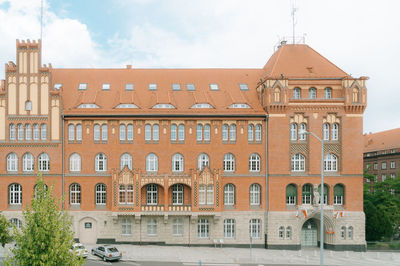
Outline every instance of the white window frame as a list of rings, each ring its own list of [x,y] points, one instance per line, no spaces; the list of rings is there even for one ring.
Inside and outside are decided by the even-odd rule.
[[[227,124],[223,124],[222,129],[222,141],[228,141],[228,126]]]
[[[17,172],[18,170],[18,156],[14,153],[9,153],[7,157],[7,171],[10,172]]]
[[[231,142],[235,142],[236,140],[236,126],[235,124],[231,124],[229,130],[229,138]]]
[[[204,141],[208,142],[210,141],[211,131],[211,126],[209,124],[205,124],[204,127]]]
[[[306,130],[306,125],[305,123],[301,123],[299,129],[298,139],[301,141],[305,141],[306,139],[306,134],[304,133]]]
[[[68,141],[74,141],[75,139],[75,126],[73,124],[69,124],[68,127]]]
[[[291,123],[290,126],[290,140],[295,141],[297,140],[297,124],[295,123]]]
[[[127,218],[122,218],[121,223],[121,235],[131,235],[132,233],[132,223],[130,219],[130,218],[125,217]]]
[[[174,218],[172,224],[172,232],[173,236],[183,236],[183,222],[182,218]]]
[[[38,156],[38,165],[39,171],[49,171],[50,169],[50,158],[48,154],[47,153],[43,153]]]
[[[305,170],[305,156],[299,153],[295,154],[294,154],[291,159],[291,171],[294,172],[304,172]]]
[[[76,141],[82,141],[82,126],[81,124],[77,124],[76,127]]]
[[[311,185],[309,184],[304,184],[302,188],[302,204],[304,204],[308,205],[312,203],[312,195],[313,189]]]
[[[294,87],[293,94],[293,98],[296,99],[300,99],[301,97],[301,89],[297,87],[295,89]]]
[[[209,166],[209,156],[207,154],[203,153],[201,153],[198,157],[198,168],[199,170],[203,170],[205,166]]]
[[[261,219],[251,219],[249,222],[249,234],[252,239],[256,239],[261,238]]]
[[[206,204],[209,205],[213,205],[214,203],[214,185],[207,185],[206,188],[207,189],[206,194]]]
[[[309,98],[312,99],[316,99],[317,93],[316,88],[310,88],[309,91]]]
[[[155,184],[148,184],[146,187],[146,205],[157,205],[158,203],[158,186]]]
[[[177,126],[176,124],[172,124],[171,127],[171,141],[177,141]]]
[[[40,131],[39,124],[34,124],[33,127],[33,139],[34,141],[38,141],[40,138]]]
[[[283,240],[285,235],[285,228],[282,226],[280,226],[279,229],[279,234],[278,232],[279,239]]]
[[[325,88],[324,93],[324,98],[327,99],[331,99],[332,97],[332,89],[330,88]]]
[[[149,172],[157,172],[158,170],[158,158],[156,154],[152,153],[151,153],[147,155],[146,160],[146,171]]]
[[[336,141],[338,140],[339,132],[339,125],[338,123],[334,123],[333,125],[332,123],[331,135],[331,139],[332,141]]]
[[[151,126],[150,124],[146,124],[145,127],[145,141],[151,141],[152,137],[152,131]]]
[[[258,154],[254,153],[250,155],[249,162],[249,171],[252,172],[260,172],[260,156]]]
[[[121,141],[125,141],[126,139],[126,128],[125,124],[120,124],[119,131],[119,140]]]
[[[206,190],[207,186],[203,184],[200,184],[199,187],[199,205],[206,205]]]
[[[32,132],[31,125],[29,124],[25,124],[25,140],[29,140],[29,142],[32,138]]]
[[[324,162],[324,171],[327,172],[336,172],[338,169],[338,158],[336,155],[332,153],[329,153],[325,155]]]
[[[153,141],[159,141],[159,126],[158,124],[154,124],[152,128],[153,132],[152,131],[153,135],[152,133],[153,137]]]
[[[329,141],[330,126],[329,123],[324,123],[323,126],[323,140],[325,141]]]
[[[225,219],[224,222],[224,238],[235,238],[235,220],[233,219]]]
[[[74,153],[70,156],[69,160],[70,164],[70,171],[73,172],[80,172],[81,170],[81,158],[79,154],[75,153]]]
[[[96,205],[106,205],[107,194],[106,185],[102,183],[97,183],[95,189],[95,201]]]
[[[255,128],[255,141],[260,142],[261,142],[262,136],[262,126],[261,124],[257,124]]]
[[[253,124],[249,124],[248,127],[248,142],[253,142],[254,140],[254,126]]]
[[[10,124],[9,127],[9,138],[11,141],[15,141],[16,139],[16,129],[14,124]]]
[[[259,206],[261,203],[261,186],[258,184],[252,184],[250,187],[250,205],[253,206]]]
[[[127,141],[133,141],[134,133],[134,128],[132,124],[128,124],[127,127],[127,131],[126,129],[127,135],[126,137]]]
[[[95,158],[95,171],[98,172],[103,172],[107,171],[107,156],[103,153],[98,153]]]
[[[78,183],[74,183],[70,185],[70,204],[73,205],[80,205],[81,201],[81,187]]]
[[[223,166],[223,170],[226,172],[234,172],[235,170],[235,158],[233,154],[229,153],[228,153],[224,155]]]
[[[18,124],[17,127],[17,137],[19,141],[24,140],[24,131],[23,124]]]
[[[95,124],[94,127],[94,134],[93,132],[94,141],[100,141],[100,134],[101,134],[100,130],[100,126],[99,124]]]
[[[26,172],[30,172],[34,171],[34,161],[35,161],[34,157],[31,153],[27,153],[23,155],[23,171]]]
[[[47,140],[47,125],[45,124],[41,124],[41,140],[43,141]]]
[[[153,218],[149,218],[147,222],[147,235],[150,236],[156,236],[157,234],[157,228],[158,222],[157,224],[157,219]]]
[[[185,140],[185,126],[182,124],[181,123],[178,127],[178,141],[182,142],[183,141]]]
[[[184,203],[184,186],[181,184],[174,184],[172,187],[172,205],[183,205]]]
[[[21,205],[22,203],[22,187],[21,185],[17,183],[14,183],[10,185],[8,189],[9,193],[9,204],[12,205]]]
[[[184,159],[182,155],[178,153],[176,154],[174,154],[172,158],[172,171],[175,172],[183,172],[184,168]]]
[[[131,171],[132,169],[132,157],[129,153],[125,153],[121,155],[120,162],[120,168],[122,170],[126,164]]]
[[[210,234],[209,236],[210,228],[210,224],[208,219],[200,218],[202,219],[198,219],[198,238],[209,238]]]
[[[227,206],[234,206],[235,204],[235,186],[232,184],[230,183],[224,186],[224,205]]]
[[[202,124],[197,124],[196,129],[196,141],[201,142],[203,139],[202,132],[203,134],[203,128]]]
[[[107,124],[103,124],[101,128],[101,137],[102,141],[107,141],[108,139],[108,126]]]

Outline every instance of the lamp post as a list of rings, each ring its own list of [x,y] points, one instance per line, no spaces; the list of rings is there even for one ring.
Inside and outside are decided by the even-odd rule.
[[[315,134],[312,132],[307,131],[303,130],[303,131],[298,133],[303,134],[305,134],[314,136],[317,140],[321,142],[321,197],[320,202],[321,200],[320,209],[321,207],[320,216],[320,265],[323,266],[324,264],[323,247],[324,249],[324,226],[323,228],[324,220],[324,140],[320,138]]]

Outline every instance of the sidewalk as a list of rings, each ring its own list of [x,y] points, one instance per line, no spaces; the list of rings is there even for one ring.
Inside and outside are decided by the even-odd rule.
[[[258,248],[252,250],[250,254],[250,248],[231,248],[191,247],[169,246],[155,246],[147,245],[143,246],[133,245],[115,245],[119,250],[123,252],[123,261],[163,261],[193,263],[197,264],[200,260],[203,264],[208,263],[236,263],[278,264],[291,265],[298,264],[319,265],[320,256],[319,255],[319,249],[306,249],[298,251],[276,250],[270,250]],[[390,266],[400,266],[400,253],[382,252],[353,252],[349,251],[339,252],[325,250],[324,255],[325,265],[344,265],[365,266],[369,265]],[[85,245],[89,252],[98,245]],[[0,247],[0,257],[5,257],[5,250]],[[89,259],[95,257],[89,254]],[[9,244],[5,246],[8,250]]]

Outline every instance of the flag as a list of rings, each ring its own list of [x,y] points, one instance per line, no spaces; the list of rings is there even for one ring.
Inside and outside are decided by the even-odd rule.
[[[340,218],[343,218],[344,216],[344,211],[341,211],[340,214]]]
[[[307,215],[307,209],[303,209],[302,211],[305,217],[306,220],[308,216]]]
[[[296,218],[299,218],[299,211],[297,209]]]

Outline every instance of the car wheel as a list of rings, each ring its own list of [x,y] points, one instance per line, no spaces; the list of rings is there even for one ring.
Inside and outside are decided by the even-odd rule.
[[[106,256],[103,256],[103,261],[105,261],[106,263],[107,260]]]

